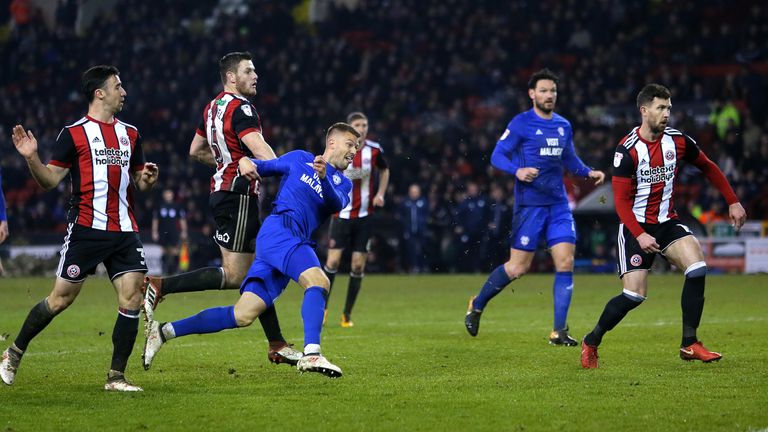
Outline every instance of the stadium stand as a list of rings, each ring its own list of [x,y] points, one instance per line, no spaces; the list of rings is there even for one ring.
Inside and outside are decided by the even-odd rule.
[[[577,151],[586,163],[609,172],[615,145],[639,120],[633,100],[639,89],[648,82],[660,82],[673,90],[674,126],[692,135],[732,181],[751,219],[768,219],[768,57],[763,41],[768,40],[768,7],[746,0],[700,2],[457,1],[385,0],[328,2],[322,21],[303,12],[306,2],[279,0],[221,2],[158,0],[123,0],[94,18],[86,28],[75,29],[78,3],[64,0],[51,23],[35,10],[3,11],[8,22],[0,32],[0,154],[13,244],[52,238],[58,243],[65,227],[68,186],[46,193],[35,184],[10,141],[10,127],[19,122],[36,132],[45,161],[61,127],[80,118],[83,105],[73,85],[89,65],[108,63],[119,67],[129,96],[121,118],[142,130],[147,159],[160,165],[162,186],[174,189],[180,202],[186,203],[191,231],[206,224],[209,168],[192,163],[186,156],[202,107],[219,86],[215,63],[226,51],[251,50],[259,77],[259,94],[254,101],[261,114],[265,137],[278,154],[309,145],[319,149],[322,129],[354,110],[366,111],[371,120],[371,137],[383,144],[393,173],[386,207],[378,214],[382,227],[369,271],[401,270],[396,214],[410,184],[419,182],[429,199],[431,245],[430,268],[436,271],[456,271],[462,255],[454,240],[457,210],[465,196],[464,186],[471,180],[487,195],[495,183],[512,195],[512,180],[489,168],[490,153],[510,117],[530,106],[524,82],[533,70],[547,66],[562,76],[557,111],[573,121]],[[724,204],[694,169],[681,173],[685,202],[676,202],[684,214],[712,219],[723,215]],[[136,203],[140,226],[147,234],[156,197]],[[567,187],[575,202],[592,189],[586,182],[574,179]],[[580,255],[607,254],[585,240]],[[468,271],[487,270],[497,264],[490,262]],[[275,193],[276,183],[270,183],[266,194]],[[495,245],[477,245],[492,251]]]

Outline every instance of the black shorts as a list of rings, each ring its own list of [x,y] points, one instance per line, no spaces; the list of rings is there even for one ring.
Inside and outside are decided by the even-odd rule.
[[[261,225],[259,217],[259,201],[257,196],[242,195],[235,193],[218,191],[211,194],[209,198],[209,202],[216,226],[214,240],[222,247],[233,252],[244,253],[255,253],[255,240]]]
[[[174,229],[173,231],[169,231],[163,232],[162,230],[159,234],[158,244],[163,247],[180,247],[180,236],[177,230]]]
[[[134,232],[115,232],[99,230],[76,224],[69,224],[67,233],[60,253],[61,258],[55,275],[71,282],[79,282],[85,280],[87,276],[94,273],[99,263],[103,263],[111,280],[124,273],[133,272],[145,273],[148,271],[144,254],[144,249],[138,234]]]
[[[370,239],[372,235],[372,223],[369,217],[346,219],[336,217],[331,220],[330,227],[330,238],[329,249],[345,249],[351,247],[352,251],[366,253],[370,251]]]
[[[618,272],[620,277],[629,272],[640,270],[646,270],[650,269],[653,263],[656,253],[646,253],[640,247],[636,239],[626,227],[623,223],[619,225],[617,248],[618,250],[618,261],[619,267]],[[648,224],[640,223],[641,227],[649,234],[655,238],[660,247],[662,257],[667,247],[676,241],[684,237],[692,234],[689,228],[678,220],[672,219],[660,224]]]

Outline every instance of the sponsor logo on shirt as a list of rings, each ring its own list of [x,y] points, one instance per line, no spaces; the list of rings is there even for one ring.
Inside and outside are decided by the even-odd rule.
[[[129,165],[130,151],[110,148],[102,148],[100,149],[92,149],[92,158],[95,165],[102,165],[126,167]]]

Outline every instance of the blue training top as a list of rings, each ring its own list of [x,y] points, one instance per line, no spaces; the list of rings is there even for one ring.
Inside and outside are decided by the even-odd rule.
[[[514,175],[519,168],[539,168],[539,176],[532,182],[523,182],[515,177],[515,206],[544,206],[567,203],[567,199],[563,182],[564,167],[577,176],[587,177],[590,170],[575,153],[573,145],[573,134],[570,122],[554,112],[552,120],[538,117],[533,108],[514,117],[497,143],[491,157],[491,162],[494,167]]]
[[[273,214],[287,214],[296,222],[300,232],[294,234],[304,239],[309,239],[313,231],[331,215],[343,209],[350,201],[349,197],[352,186],[352,182],[333,166],[327,163],[325,179],[320,179],[313,167],[314,155],[308,152],[298,150],[287,153],[276,159],[266,161],[251,159],[256,165],[259,175],[265,177],[283,175],[278,194],[273,204]]]
[[[0,169],[0,221],[3,221],[7,220],[6,209],[6,204],[4,196],[2,189],[2,172]]]

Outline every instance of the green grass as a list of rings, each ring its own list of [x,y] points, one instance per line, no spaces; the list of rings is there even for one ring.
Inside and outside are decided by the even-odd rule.
[[[706,345],[723,353],[725,359],[714,364],[688,363],[678,359],[681,275],[651,276],[648,300],[605,337],[601,350],[601,369],[588,371],[580,369],[578,348],[551,347],[545,342],[551,325],[551,275],[532,275],[514,283],[490,304],[484,315],[478,338],[469,338],[462,324],[467,300],[484,281],[484,276],[367,276],[354,314],[355,328],[343,329],[337,325],[348,279],[339,276],[330,306],[329,323],[323,333],[324,353],[344,370],[344,377],[333,381],[318,374],[298,374],[293,368],[268,364],[265,343],[260,326],[174,340],[161,351],[149,373],[140,369],[141,334],[129,365],[128,378],[146,389],[142,394],[117,394],[101,391],[111,354],[111,332],[116,312],[113,290],[105,279],[91,278],[75,304],[33,341],[12,387],[0,386],[0,431],[79,430],[398,430],[501,430],[524,431],[545,430],[604,431],[703,430],[748,431],[768,429],[768,349],[765,344],[768,306],[768,276],[712,276],[707,279],[707,304],[699,333]],[[572,333],[579,339],[596,321],[606,301],[619,291],[619,280],[611,276],[577,275],[570,319]],[[0,279],[0,333],[16,334],[30,307],[48,293],[52,279]],[[159,319],[178,319],[210,306],[233,303],[235,291],[183,294],[169,297],[156,312]],[[292,284],[277,304],[285,337],[301,346],[300,289]]]

